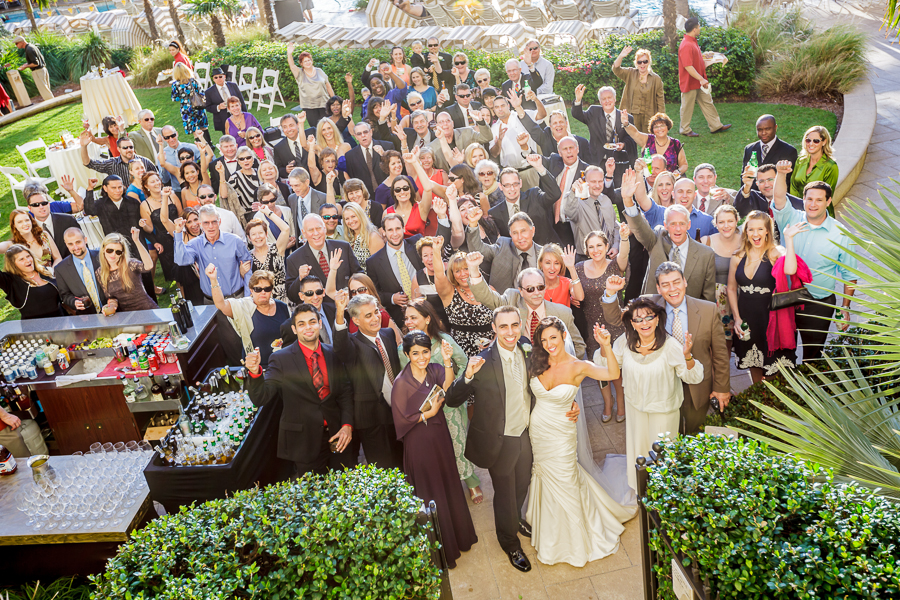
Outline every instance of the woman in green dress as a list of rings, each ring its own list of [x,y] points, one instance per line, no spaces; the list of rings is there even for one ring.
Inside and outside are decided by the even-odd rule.
[[[791,177],[790,194],[802,198],[805,186],[810,182],[823,181],[829,184],[834,192],[838,181],[839,171],[837,163],[834,161],[830,135],[827,129],[821,126],[813,126],[806,131],[800,153]],[[833,216],[833,205],[829,205],[828,209],[831,216]]]
[[[455,377],[466,368],[468,357],[462,349],[446,331],[443,324],[432,306],[426,298],[417,298],[409,303],[405,312],[405,331],[419,330],[426,332],[432,341],[432,363],[444,364],[440,350],[442,341],[446,340],[453,348],[452,360]],[[457,467],[461,478],[467,484],[472,502],[479,505],[483,500],[479,477],[475,474],[473,464],[464,456],[468,422],[468,417],[465,405],[453,408],[444,404],[443,409],[453,444]],[[408,362],[408,357],[400,351],[401,366],[405,367]]]

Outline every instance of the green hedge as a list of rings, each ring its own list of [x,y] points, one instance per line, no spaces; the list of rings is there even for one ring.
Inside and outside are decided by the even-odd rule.
[[[590,40],[581,54],[567,49],[548,48],[544,55],[557,66],[554,90],[568,100],[573,99],[575,86],[583,82],[591,91],[588,95],[594,102],[596,90],[603,85],[613,85],[620,93],[625,85],[612,74],[612,62],[625,45],[652,50],[654,70],[663,78],[667,100],[676,102],[680,98],[677,70],[677,55],[670,53],[662,40],[662,32],[656,31],[632,36],[613,36],[601,42]],[[731,29],[705,28],[698,41],[704,50],[723,52],[730,58],[728,64],[711,66],[708,73],[715,96],[748,96],[752,93],[756,67],[749,38],[742,32]],[[283,42],[252,42],[205,50],[195,56],[194,61],[209,61],[213,65],[256,66],[260,75],[264,68],[276,69],[281,73],[280,86],[285,97],[297,99],[297,86],[287,65],[286,46]],[[389,49],[330,49],[300,44],[295,51],[295,58],[302,51],[309,51],[316,65],[326,72],[336,93],[346,98],[345,72],[353,73],[355,90],[360,91],[360,75],[371,58],[389,59]],[[504,64],[513,54],[509,53],[492,54],[478,50],[466,50],[471,69],[486,68],[491,72],[492,82],[498,86],[506,79]],[[633,60],[633,54],[625,60]]]
[[[753,440],[732,441],[702,435],[663,442],[665,452],[660,464],[651,468],[645,507],[658,513],[673,549],[686,568],[696,567],[712,590],[706,597],[739,600],[821,599],[868,600],[900,597],[900,561],[897,544],[900,539],[900,513],[891,502],[855,487],[835,484],[831,474],[818,467],[770,451],[768,447]],[[655,568],[660,584],[659,599],[672,600],[671,556],[657,529],[651,531],[650,547],[661,554]]]
[[[230,600],[237,598],[285,599],[290,598],[353,598],[379,600],[415,598],[437,599],[440,595],[440,570],[432,561],[429,526],[416,524],[416,516],[422,504],[400,471],[364,466],[355,469],[304,478],[264,488],[239,492],[231,497],[181,509],[180,513],[155,520],[133,534],[108,564],[105,573],[91,578],[96,585],[92,600],[150,599],[161,600]]]

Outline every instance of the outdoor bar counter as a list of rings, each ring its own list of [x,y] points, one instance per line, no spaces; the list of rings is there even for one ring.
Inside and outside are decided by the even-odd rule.
[[[77,451],[87,452],[93,442],[139,441],[151,415],[157,411],[178,410],[177,400],[170,400],[127,403],[117,374],[99,375],[116,358],[107,352],[84,350],[85,358],[72,358],[69,369],[48,377],[41,372],[37,380],[19,379],[16,384],[34,389],[48,420],[61,454],[70,454]],[[0,340],[22,340],[48,338],[60,346],[126,333],[138,334],[168,330],[168,323],[174,320],[170,309],[149,310],[118,313],[110,317],[99,315],[83,315],[15,321],[0,324]],[[204,378],[211,368],[225,365],[225,358],[216,329],[215,306],[195,306],[192,313],[194,326],[186,332],[188,346],[176,349],[171,343],[167,350],[176,354],[177,362],[163,365],[157,374],[177,375],[189,384]]]

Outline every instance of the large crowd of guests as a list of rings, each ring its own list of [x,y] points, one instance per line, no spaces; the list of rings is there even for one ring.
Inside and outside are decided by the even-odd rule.
[[[529,478],[515,459],[503,467],[484,435],[490,409],[479,408],[478,367],[492,359],[508,381],[526,382],[515,357],[518,339],[538,349],[544,366],[527,374],[568,381],[559,339],[571,344],[571,358],[593,360],[601,366],[577,376],[604,380],[602,421],[626,422],[629,465],[662,432],[697,433],[711,409],[725,410],[731,398],[731,358],[758,382],[784,364],[795,364],[799,330],[804,360],[820,358],[839,296],[844,320],[853,286],[836,289],[835,278],[854,279],[850,240],[830,214],[837,173],[827,129],[811,126],[798,149],[777,136],[776,118],[762,114],[742,157],[721,157],[722,162],[742,162],[741,184],[718,185],[715,164],[692,164],[688,143],[693,106],[699,105],[713,135],[726,131],[711,100],[696,19],[688,19],[678,61],[682,102],[679,132],[665,111],[663,86],[647,49],[624,48],[609,74],[626,82],[620,99],[612,86],[575,90],[572,117],[587,125],[587,139],[573,134],[565,111],[548,112],[540,97],[553,91],[554,68],[532,39],[519,60],[508,60],[505,81],[492,82],[486,69],[472,70],[465,52],[443,53],[436,38],[392,50],[389,62],[374,60],[364,68],[362,117],[354,122],[355,94],[342,99],[308,53],[287,52],[303,111],[284,115],[277,130],[263,128],[247,110],[242,94],[217,68],[210,89],[198,90],[188,58],[177,49],[172,99],[180,103],[182,123],[157,124],[150,109],[139,114],[139,128],[127,134],[113,120],[105,124],[108,159],[89,159],[86,146],[98,137],[82,134],[83,163],[105,177],[81,194],[65,179],[72,202],[55,204],[38,183],[25,190],[28,207],[10,213],[11,240],[0,245],[7,258],[0,285],[23,319],[155,308],[157,295],[152,276],[160,262],[162,275],[193,302],[219,308],[219,331],[231,365],[246,359],[251,399],[259,404],[282,398],[278,456],[295,463],[298,475],[356,464],[361,449],[370,464],[404,469],[421,497],[437,501],[450,565],[476,541],[464,494],[477,504],[484,498],[472,464],[491,470],[499,540],[518,569],[528,562],[512,538],[531,527],[497,511],[522,506]],[[106,234],[99,251],[89,250],[72,212],[96,216]],[[783,305],[772,297],[804,287],[818,303]],[[496,435],[518,439],[529,423],[527,410]],[[200,91],[207,100],[203,109],[190,99]],[[207,125],[223,134],[213,147]]]

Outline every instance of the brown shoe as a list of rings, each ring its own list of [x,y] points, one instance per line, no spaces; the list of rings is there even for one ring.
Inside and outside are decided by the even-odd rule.
[[[732,127],[732,124],[728,124],[724,125],[720,128],[710,133],[714,134],[721,133],[726,131]]]
[[[699,137],[699,134],[693,131],[690,132],[682,134],[683,136],[688,137]]]

